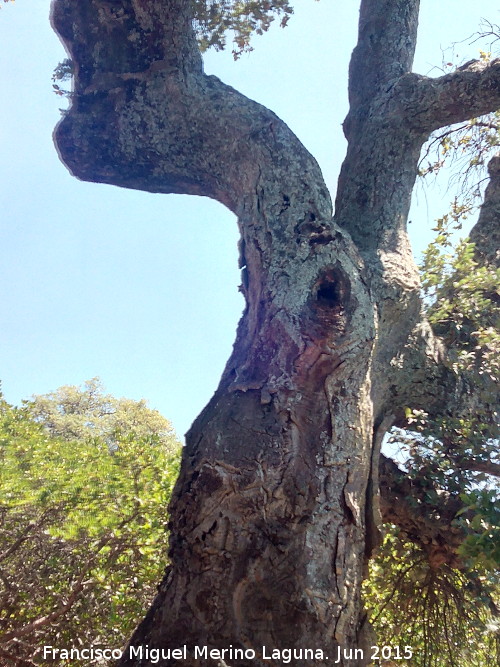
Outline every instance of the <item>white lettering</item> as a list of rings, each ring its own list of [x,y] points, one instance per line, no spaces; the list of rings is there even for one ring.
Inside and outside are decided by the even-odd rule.
[[[140,659],[142,659],[143,648],[142,645],[137,647],[131,646],[129,646],[129,658],[137,657]]]
[[[185,652],[186,648],[184,645],[183,649],[179,648],[173,649],[171,653],[173,659],[178,659],[182,660],[187,658],[187,656]]]
[[[208,655],[208,647],[206,646],[201,647],[195,646],[194,657],[197,658],[197,657],[207,659]]]
[[[290,664],[292,661],[301,660],[326,660],[322,649],[292,649],[288,648],[282,649],[268,649],[264,645],[262,648],[262,660],[269,660],[280,661],[286,664]],[[338,659],[334,662],[338,663]]]
[[[160,654],[160,650],[158,649],[149,649],[149,656],[147,656],[152,663],[155,664],[159,662]]]

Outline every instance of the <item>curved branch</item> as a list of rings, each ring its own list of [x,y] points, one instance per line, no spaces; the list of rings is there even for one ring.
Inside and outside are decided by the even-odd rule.
[[[413,73],[402,76],[397,85],[397,94],[401,103],[405,106],[408,120],[411,127],[425,130],[429,133],[441,127],[460,122],[492,112],[500,108],[500,59],[496,59],[487,64],[480,61],[472,61],[465,66],[441,77],[431,78]]]
[[[62,159],[74,175],[82,179],[156,192],[204,195],[218,200],[238,214],[243,210],[245,198],[255,195],[259,182],[264,178],[273,184],[283,182],[308,188],[315,207],[331,212],[330,200],[317,163],[285,124],[272,112],[211,76],[205,76],[191,23],[192,3],[179,0],[151,0],[145,3],[134,0],[124,0],[116,10],[103,0],[56,0],[52,15],[53,26],[67,47],[75,64],[73,104],[55,132],[55,139]]]

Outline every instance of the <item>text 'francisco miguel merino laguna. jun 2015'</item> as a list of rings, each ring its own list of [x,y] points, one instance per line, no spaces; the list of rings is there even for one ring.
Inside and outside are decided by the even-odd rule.
[[[326,655],[322,649],[272,648],[262,646],[260,651],[250,648],[245,649],[232,647],[219,649],[202,646],[189,647],[185,645],[172,649],[151,648],[147,645],[128,646],[125,652],[117,648],[58,648],[51,646],[43,646],[43,659],[84,660],[119,660],[125,653],[130,658],[135,658],[141,660],[147,660],[149,664],[157,664],[165,660],[173,660],[186,661],[190,659],[219,661],[246,660],[250,661],[257,659],[278,661],[284,664],[289,664],[298,660],[307,661],[328,661],[333,664],[338,664],[342,661],[352,661],[354,666],[357,662],[365,659],[365,650],[358,648],[352,649],[337,647],[333,655]],[[410,646],[371,646],[370,651],[370,659],[375,662],[383,660],[399,660],[403,666],[405,661],[411,659],[413,652]]]

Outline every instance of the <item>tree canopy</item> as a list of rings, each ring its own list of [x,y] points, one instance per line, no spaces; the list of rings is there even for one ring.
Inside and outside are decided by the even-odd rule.
[[[156,584],[165,566],[164,552],[167,539],[167,517],[165,511],[177,473],[180,446],[168,422],[143,401],[117,399],[105,394],[99,380],[93,379],[82,387],[66,386],[51,394],[35,397],[20,408],[10,406],[3,398],[0,403],[0,476],[2,493],[0,499],[0,659],[14,665],[54,664],[43,658],[42,646],[80,645],[104,649],[120,647],[153,597]],[[83,664],[96,664],[90,659]]]

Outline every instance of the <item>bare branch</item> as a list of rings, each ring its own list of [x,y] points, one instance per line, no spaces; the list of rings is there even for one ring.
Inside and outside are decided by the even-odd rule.
[[[489,46],[490,48],[495,42],[500,40],[500,26],[491,22],[487,19],[483,18],[481,21],[480,30],[476,34],[475,38],[470,42],[471,44],[487,38],[491,38]]]
[[[461,459],[457,465],[462,469],[478,472],[482,472],[490,475],[496,477],[500,477],[500,464],[490,461],[484,461],[472,459],[472,460]]]
[[[430,133],[438,128],[487,114],[500,108],[500,59],[495,59],[490,63],[474,60],[453,72],[437,78],[425,77],[414,73],[403,76],[397,84],[397,91],[407,111],[407,116],[410,126]]]

